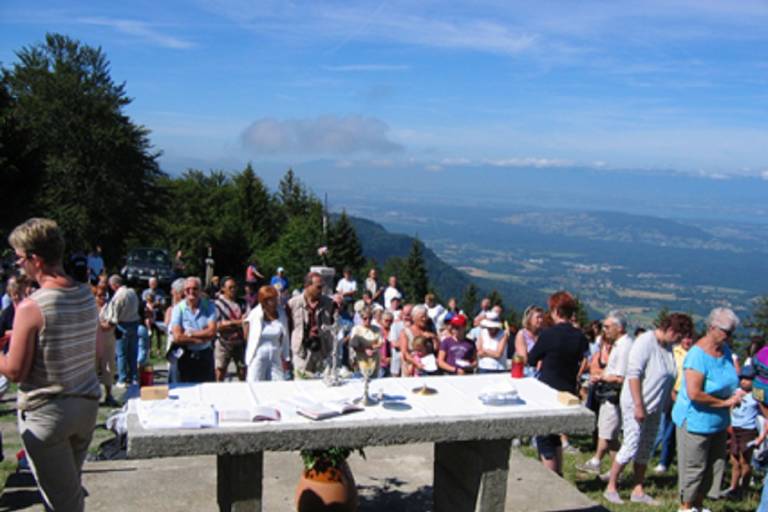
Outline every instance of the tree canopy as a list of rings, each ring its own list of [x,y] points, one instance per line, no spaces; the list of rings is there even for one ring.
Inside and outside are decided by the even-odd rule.
[[[8,69],[2,68],[2,92],[0,96],[0,118],[2,122],[0,163],[3,189],[16,191],[29,207],[13,210],[17,215],[2,216],[0,230],[4,235],[20,220],[18,216],[45,215],[56,219],[64,229],[71,247],[84,249],[95,240],[100,241],[108,257],[123,253],[126,240],[148,234],[153,230],[154,214],[163,202],[160,180],[163,176],[157,164],[157,153],[152,150],[147,129],[133,123],[123,111],[132,100],[126,96],[124,84],[115,84],[110,76],[108,60],[100,48],[94,48],[60,34],[48,34],[43,43],[22,48],[17,54],[18,62]]]

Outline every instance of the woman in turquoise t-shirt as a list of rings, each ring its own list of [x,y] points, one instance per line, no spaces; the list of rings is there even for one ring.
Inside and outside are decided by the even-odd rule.
[[[730,407],[739,404],[744,393],[738,387],[739,381],[730,350],[726,343],[740,322],[732,310],[725,308],[716,308],[709,314],[707,332],[689,351],[683,363],[683,379],[680,391],[672,412],[672,418],[677,427],[678,478],[682,504],[681,510],[701,509],[704,496],[711,485],[713,464],[719,459],[725,460],[727,435],[726,430],[730,423]]]

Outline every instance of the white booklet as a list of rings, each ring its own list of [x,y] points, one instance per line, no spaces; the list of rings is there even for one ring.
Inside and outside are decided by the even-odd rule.
[[[314,420],[320,420],[362,410],[365,408],[347,399],[330,400],[322,402],[317,402],[304,398],[297,398],[292,401],[296,406],[296,412],[301,415]]]
[[[218,410],[218,419],[219,423],[236,422],[241,422],[276,421],[281,419],[280,411],[276,408],[268,406],[254,406],[246,408],[223,408]]]
[[[204,393],[216,410],[219,424],[256,422],[261,421],[275,421],[280,420],[281,414],[278,408],[260,403],[256,397],[252,386],[244,385],[246,392],[234,394],[224,386],[206,386]]]

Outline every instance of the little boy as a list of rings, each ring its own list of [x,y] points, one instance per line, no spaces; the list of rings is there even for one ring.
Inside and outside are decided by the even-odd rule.
[[[724,492],[724,496],[729,499],[741,499],[743,492],[748,490],[751,474],[752,450],[763,442],[766,432],[758,437],[758,416],[760,412],[759,404],[752,394],[753,380],[755,376],[754,366],[744,366],[739,375],[741,389],[747,393],[743,397],[740,405],[731,409],[731,416],[732,432],[730,436],[730,457],[732,468],[731,487]]]

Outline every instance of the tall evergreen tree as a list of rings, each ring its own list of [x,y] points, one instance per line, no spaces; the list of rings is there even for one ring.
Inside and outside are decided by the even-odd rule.
[[[299,178],[295,174],[293,170],[289,168],[278,184],[277,199],[282,208],[283,215],[288,218],[296,216],[307,215],[315,203],[320,204],[306,188]]]
[[[656,317],[653,322],[654,327],[659,327],[664,320],[669,316],[670,312],[669,308],[665,306],[663,306],[659,311]]]
[[[361,276],[362,270],[366,263],[361,246],[354,227],[347,216],[346,211],[343,210],[337,221],[331,225],[328,234],[328,263],[335,268],[338,275],[340,275],[345,267],[351,268],[354,275]]]
[[[116,85],[110,76],[108,60],[102,51],[59,34],[47,34],[44,43],[24,48],[17,52],[18,62],[9,69],[2,69],[2,82],[7,100],[0,118],[11,118],[20,131],[28,135],[28,152],[39,155],[39,162],[29,162],[29,173],[40,172],[39,187],[33,192],[34,202],[26,211],[55,218],[62,227],[72,248],[84,247],[101,242],[108,260],[122,253],[126,239],[133,237],[144,238],[155,230],[153,220],[164,202],[158,182],[162,175],[156,160],[158,154],[152,151],[147,129],[134,124],[123,111],[131,101],[126,94],[124,84]]]
[[[745,327],[753,331],[754,334],[761,336],[768,341],[768,296],[764,295],[755,299],[751,316],[745,321]]]
[[[237,193],[237,207],[239,215],[239,224],[242,230],[242,235],[246,238],[249,251],[248,257],[263,249],[279,237],[279,227],[275,213],[275,207],[274,200],[261,178],[254,171],[250,162],[245,169],[234,177],[234,183]]]
[[[478,295],[478,288],[471,282],[464,291],[460,307],[469,318],[473,318],[477,315]]]
[[[504,305],[503,298],[499,292],[495,289],[493,289],[488,296],[492,306],[500,306],[504,309]]]
[[[400,278],[400,282],[407,301],[417,303],[422,302],[428,290],[429,286],[428,277],[421,243],[417,238],[413,242],[407,258],[405,261]]]
[[[577,307],[576,314],[576,323],[583,328],[587,327],[590,321],[588,314],[586,305],[578,298],[575,298]]]
[[[382,285],[386,287],[390,276],[396,276],[399,280],[399,285],[402,291],[402,280],[403,270],[405,266],[405,262],[402,257],[394,256],[386,260],[382,269],[381,276]]]
[[[317,251],[322,243],[322,211],[318,206],[310,210],[309,215],[293,217],[289,220],[283,230],[278,240],[273,244],[259,253],[259,259],[262,263],[262,268],[272,270],[280,266],[284,267],[288,281],[298,286],[302,283],[304,276],[312,265],[320,265],[321,261]]]

